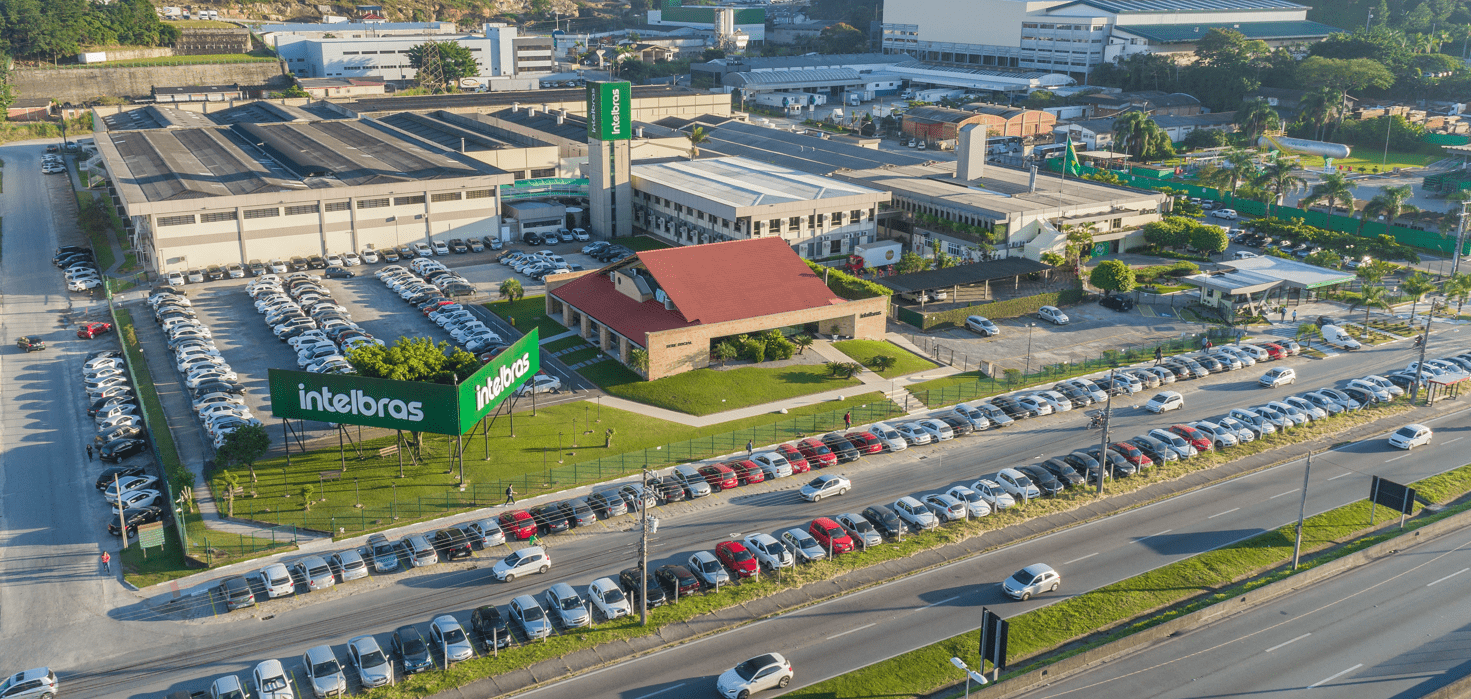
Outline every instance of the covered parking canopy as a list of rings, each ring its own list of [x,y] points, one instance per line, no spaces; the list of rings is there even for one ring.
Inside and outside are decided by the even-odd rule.
[[[1042,273],[1048,277],[1054,268],[1044,263],[1022,257],[1013,257],[1004,259],[964,264],[946,268],[880,278],[873,280],[901,294],[921,294],[934,291],[945,291],[951,294],[951,302],[992,300],[992,282],[1010,282],[1011,291],[1019,290],[1022,277],[1034,273]]]

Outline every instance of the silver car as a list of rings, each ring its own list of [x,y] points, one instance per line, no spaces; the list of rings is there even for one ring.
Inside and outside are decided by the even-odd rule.
[[[1329,411],[1299,396],[1289,396],[1282,399],[1283,403],[1301,410],[1315,420],[1326,418],[1329,414]]]
[[[369,573],[367,565],[357,550],[349,549],[333,554],[329,561],[331,566],[344,582],[368,577]]]
[[[767,534],[760,533],[746,536],[743,543],[756,557],[761,567],[768,570],[795,566],[795,557],[790,551],[773,537]]]
[[[306,582],[310,590],[315,591],[325,590],[334,586],[335,580],[332,570],[325,560],[318,556],[309,556],[295,562],[291,567],[293,574],[302,577]]]
[[[439,648],[447,664],[471,659],[474,655],[473,646],[459,622],[451,615],[441,615],[432,620],[430,626],[430,642],[432,646]]]
[[[391,684],[394,680],[393,664],[382,650],[374,637],[369,634],[352,638],[348,642],[349,664],[356,669],[363,688],[374,688]]]
[[[855,542],[861,548],[882,544],[882,537],[875,529],[870,521],[856,513],[845,513],[837,515],[834,519]]]
[[[329,646],[321,645],[309,649],[301,658],[312,689],[313,695],[319,699],[331,696],[341,696],[346,694],[347,688],[346,680],[339,663]]]
[[[780,539],[783,544],[805,563],[810,563],[827,558],[827,552],[806,530],[794,528],[780,532]]]
[[[925,505],[912,497],[906,496],[897,500],[890,506],[900,519],[914,529],[921,530],[933,529],[938,526],[938,521]]]
[[[550,621],[541,606],[529,595],[522,595],[514,598],[508,606],[510,620],[519,625],[526,636],[534,640],[548,637],[552,630]]]
[[[767,479],[775,479],[793,475],[792,467],[785,457],[775,452],[760,452],[751,456],[750,460],[758,465]]]
[[[1187,459],[1198,454],[1194,446],[1177,434],[1164,429],[1153,429],[1147,435],[1162,442],[1174,451],[1182,459]]]
[[[1003,592],[1012,598],[1025,601],[1038,593],[1054,591],[1060,586],[1060,575],[1046,564],[1037,563],[1028,566],[1015,573],[1004,581],[1001,585]]]
[[[690,556],[687,563],[687,568],[707,586],[714,587],[720,584],[729,584],[729,574],[717,558],[711,553],[707,551],[699,551]]]
[[[1332,399],[1317,392],[1308,392],[1297,397],[1324,411],[1329,415],[1336,415],[1345,411],[1347,409],[1342,404]]]
[[[965,503],[948,494],[942,493],[926,494],[921,500],[924,504],[938,519],[941,524],[956,520],[963,520],[967,518],[968,509]]]
[[[374,569],[381,574],[397,570],[399,566],[398,554],[395,546],[383,534],[373,534],[368,539],[367,546],[373,561]]]
[[[992,511],[987,501],[977,492],[965,486],[954,486],[947,491],[946,495],[964,504],[967,512],[967,517],[982,517],[990,515]]]
[[[505,536],[494,517],[473,522],[466,526],[466,530],[471,534],[479,537],[482,547],[487,548],[504,544]]]
[[[1241,421],[1231,417],[1220,417],[1215,420],[1216,424],[1231,430],[1235,433],[1239,444],[1243,444],[1255,441],[1257,437],[1257,433],[1252,427]]]
[[[556,583],[550,587],[544,596],[546,604],[545,609],[550,610],[558,619],[564,628],[576,628],[590,625],[590,615],[584,602],[571,586],[565,583]]]

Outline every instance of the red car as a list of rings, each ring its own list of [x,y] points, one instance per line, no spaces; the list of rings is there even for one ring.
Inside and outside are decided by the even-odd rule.
[[[764,473],[758,465],[751,461],[747,460],[733,460],[723,464],[732,470],[737,480],[739,485],[746,485],[764,482]]]
[[[855,431],[843,435],[843,437],[853,444],[860,453],[865,455],[872,454],[877,454],[884,451],[884,446],[875,435],[865,431]]]
[[[453,304],[456,302],[449,300],[440,300],[421,308],[423,315],[428,316],[429,314],[438,310],[444,306]]]
[[[794,474],[809,472],[810,468],[809,464],[806,458],[797,448],[790,444],[781,444],[775,448],[775,451],[785,458],[790,465]]]
[[[1279,360],[1286,357],[1289,353],[1282,347],[1272,343],[1263,343],[1258,346],[1268,353],[1269,360]]]
[[[110,323],[100,322],[93,322],[85,325],[77,331],[77,337],[84,339],[92,339],[99,335],[105,334],[112,331],[113,327]]]
[[[507,536],[522,540],[528,539],[537,533],[537,526],[533,517],[523,509],[502,514],[498,519],[500,527]]]
[[[797,443],[797,447],[801,454],[808,459],[810,465],[821,468],[837,464],[837,457],[830,448],[815,438],[808,438]]]
[[[738,486],[737,476],[734,470],[724,465],[717,465],[702,466],[698,471],[707,481],[713,491],[717,492],[727,489],[732,489]]]
[[[1118,442],[1110,445],[1111,450],[1118,452],[1122,456],[1130,463],[1141,468],[1153,465],[1153,461],[1139,449],[1135,446],[1126,442]]]
[[[1176,424],[1170,427],[1169,430],[1187,440],[1196,448],[1198,452],[1203,453],[1211,450],[1213,441],[1199,430],[1189,426]]]
[[[715,548],[715,554],[718,560],[739,578],[756,577],[759,573],[759,565],[754,556],[740,541],[726,541],[718,544]]]
[[[814,520],[809,526],[809,532],[824,549],[828,549],[834,554],[852,552],[855,547],[853,540],[834,520],[826,517],[821,517]]]

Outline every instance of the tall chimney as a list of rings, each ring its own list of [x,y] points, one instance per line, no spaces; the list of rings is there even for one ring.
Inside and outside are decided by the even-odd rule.
[[[969,124],[961,127],[958,134],[956,178],[962,181],[969,181],[983,177],[984,173],[987,145],[987,129],[985,125],[977,124]]]

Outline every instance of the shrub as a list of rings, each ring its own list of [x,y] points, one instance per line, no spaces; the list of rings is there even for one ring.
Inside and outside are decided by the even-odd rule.
[[[768,359],[779,361],[789,359],[796,353],[796,345],[784,337],[778,337],[767,341],[765,348],[765,353]]]
[[[820,278],[826,278],[828,287],[835,295],[848,300],[856,300],[875,297],[892,295],[892,290],[879,284],[859,278],[842,270],[825,266],[809,260],[804,260],[812,271]]]

